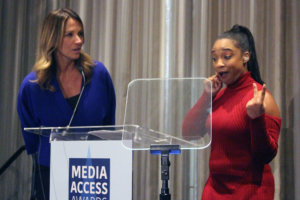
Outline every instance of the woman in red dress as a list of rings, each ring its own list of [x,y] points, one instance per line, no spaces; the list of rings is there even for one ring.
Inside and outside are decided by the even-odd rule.
[[[278,147],[278,141],[281,124],[280,111],[274,99],[261,79],[257,61],[254,42],[252,34],[246,27],[235,25],[229,30],[220,35],[215,42],[212,48],[211,53],[215,74],[208,79],[211,81],[211,90],[205,90],[203,94],[193,108],[188,112],[183,124],[183,135],[200,134],[200,130],[204,128],[199,126],[199,120],[194,120],[203,118],[203,115],[207,115],[205,106],[211,96],[206,93],[212,90],[212,140],[209,164],[210,173],[202,194],[202,200],[223,200],[227,199],[234,200],[262,200],[274,199],[274,178],[269,163],[276,155]]]

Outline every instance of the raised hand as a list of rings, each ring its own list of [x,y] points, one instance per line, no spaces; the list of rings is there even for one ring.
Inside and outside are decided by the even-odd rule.
[[[252,99],[247,102],[246,107],[247,113],[250,118],[254,119],[260,116],[265,113],[266,107],[265,101],[266,87],[265,83],[261,91],[258,91],[256,83],[253,83],[254,95]]]
[[[222,83],[218,76],[216,75],[214,75],[210,77],[205,82],[205,90],[208,94],[211,90],[212,94],[213,99],[214,98],[218,92],[219,92],[222,87]],[[208,80],[210,80],[211,82],[211,84],[210,84]]]

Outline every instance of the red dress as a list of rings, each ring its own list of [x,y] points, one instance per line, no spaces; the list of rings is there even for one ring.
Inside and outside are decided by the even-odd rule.
[[[281,124],[281,119],[267,114],[265,114],[255,119],[251,119],[247,114],[246,109],[246,105],[249,100],[253,98],[253,80],[249,72],[244,74],[234,83],[221,90],[213,100],[212,117],[212,135],[211,152],[209,164],[210,173],[202,195],[202,200],[268,200],[274,199],[274,180],[269,163],[276,155],[278,147],[278,141]],[[259,90],[263,87],[256,82]],[[196,104],[201,105],[201,102]]]

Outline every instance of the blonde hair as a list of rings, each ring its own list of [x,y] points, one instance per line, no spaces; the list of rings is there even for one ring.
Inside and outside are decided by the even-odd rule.
[[[34,82],[38,83],[41,88],[52,91],[55,91],[54,87],[50,83],[52,76],[56,74],[56,63],[54,54],[60,45],[62,41],[67,20],[71,18],[79,22],[83,28],[83,24],[80,18],[77,13],[70,9],[64,8],[50,12],[44,20],[38,44],[36,60],[33,69],[34,72],[36,72],[37,78]],[[92,58],[86,53],[81,50],[79,59],[75,61],[76,66],[82,66],[86,77],[86,83],[89,83],[92,73],[92,69],[94,65]]]

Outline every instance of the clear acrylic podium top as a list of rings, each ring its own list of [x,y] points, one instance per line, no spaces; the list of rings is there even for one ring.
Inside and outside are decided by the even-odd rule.
[[[25,128],[25,130],[37,134],[50,136],[50,141],[57,140],[122,140],[125,147],[134,150],[149,150],[151,145],[180,145],[181,150],[188,149],[203,149],[210,145],[211,141],[211,107],[212,103],[211,90],[211,82],[204,78],[169,78],[167,79],[137,79],[130,82],[128,86],[123,125],[113,126],[94,126],[72,127],[45,127]],[[195,130],[199,127],[205,127],[200,130],[192,133],[183,133],[182,127],[190,110],[194,109],[197,102],[203,94],[206,90],[206,103],[201,107],[196,109],[206,110],[204,115],[195,116],[192,120],[189,130]]]

